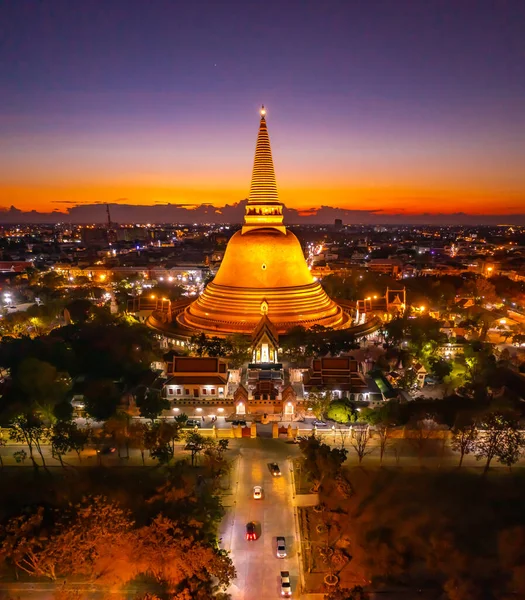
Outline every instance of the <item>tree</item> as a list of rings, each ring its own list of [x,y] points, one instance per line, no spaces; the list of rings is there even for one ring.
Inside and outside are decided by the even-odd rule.
[[[229,439],[223,439],[217,440],[209,439],[206,447],[204,451],[204,456],[205,462],[210,472],[210,477],[215,480],[219,479],[223,475],[228,472],[230,466],[225,457],[225,452],[229,445]]]
[[[437,424],[432,417],[426,416],[427,417],[412,420],[405,429],[405,435],[417,451],[419,461],[421,462],[424,452],[428,445],[430,439],[434,437],[437,429]]]
[[[71,451],[76,451],[80,462],[80,453],[84,448],[88,440],[88,433],[78,427],[75,422],[71,422],[57,421],[51,428],[50,442],[51,441],[53,455],[58,457],[62,467],[64,467],[63,456]]]
[[[48,362],[42,361],[35,357],[28,357],[20,363],[14,374],[13,381],[14,388],[26,399],[26,403],[30,408],[42,413],[48,418],[52,417],[54,407],[63,401],[68,390],[71,384],[68,373],[59,373],[55,367]]]
[[[452,437],[451,446],[453,450],[460,453],[459,467],[461,467],[465,455],[474,451],[476,447],[476,442],[478,435],[478,430],[476,424],[471,420],[460,420],[458,419],[452,430]]]
[[[54,547],[67,549],[59,570],[65,574],[85,576],[92,580],[101,580],[110,583],[117,581],[121,584],[121,573],[117,572],[122,569],[125,578],[129,577],[133,550],[129,546],[132,541],[130,533],[134,523],[129,512],[123,509],[117,504],[102,496],[86,497],[64,514],[52,539]]]
[[[157,419],[164,410],[170,410],[170,403],[168,399],[162,397],[159,390],[148,389],[144,386],[138,390],[136,397],[137,406],[138,406],[141,417],[149,419],[153,422]]]
[[[54,271],[50,271],[42,275],[41,280],[42,285],[50,288],[55,289],[62,286],[66,284],[66,280],[64,276]]]
[[[417,378],[417,372],[411,367],[405,369],[403,374],[398,383],[398,386],[402,389],[411,389],[415,385]]]
[[[364,457],[365,456],[373,452],[373,449],[367,449],[371,438],[370,429],[367,425],[366,427],[360,427],[353,430],[353,435],[350,440],[350,443],[356,452],[358,457],[359,464],[361,464]]]
[[[146,436],[149,428],[147,424],[139,421],[133,421],[129,426],[128,430],[131,447],[134,448],[139,449],[141,455],[143,466],[145,465]]]
[[[191,465],[195,467],[195,461],[197,457],[208,445],[209,440],[201,434],[197,432],[193,431],[188,433],[186,437],[186,441],[185,450],[189,450],[191,453]]]
[[[352,406],[348,401],[342,400],[333,400],[329,405],[326,414],[328,418],[337,422],[345,424],[351,421],[355,420],[355,414],[354,410]]]
[[[125,445],[126,451],[126,457],[129,458],[129,416],[123,413],[117,413],[109,418],[104,424],[103,428],[105,433],[116,443],[119,459],[121,456],[121,447]]]
[[[105,421],[115,414],[120,403],[120,393],[116,385],[111,380],[105,379],[100,379],[89,382],[84,392],[85,400],[85,407],[87,414],[97,421]]]
[[[48,547],[46,538],[44,534],[44,508],[39,506],[36,512],[12,518],[0,529],[0,558],[2,562],[7,562],[29,575],[43,577],[53,580],[57,578],[56,567],[56,558]]]
[[[207,352],[207,339],[205,333],[199,334],[194,334],[190,337],[189,346],[193,354],[199,357],[204,356]]]
[[[336,479],[340,474],[342,465],[346,459],[347,455],[347,450],[342,448],[332,448],[328,445],[323,443],[312,435],[306,439],[299,441],[299,447],[303,455],[303,466],[313,484],[313,488],[314,492],[318,492],[325,478]]]
[[[219,549],[214,538],[203,534],[204,522],[210,521],[192,493],[186,498],[190,506],[197,509],[199,518],[176,509],[174,519],[158,513],[147,526],[137,527],[129,513],[114,502],[100,496],[84,498],[80,503],[58,510],[40,507],[33,511],[26,510],[22,516],[12,517],[0,525],[0,559],[4,566],[12,567],[33,577],[46,578],[52,581],[63,579],[83,580],[107,587],[121,588],[138,577],[146,576],[157,581],[167,598],[208,600],[227,587],[235,576],[235,570],[227,552]]]
[[[361,420],[375,426],[375,431],[378,435],[379,439],[380,463],[381,465],[383,460],[389,440],[392,434],[392,429],[399,420],[399,403],[391,401],[385,403],[377,409],[373,409],[365,408],[361,410],[360,415]]]
[[[7,440],[2,436],[4,435],[0,434],[0,449],[6,446],[7,444]],[[3,470],[3,466],[4,468],[3,458],[1,454],[1,449],[0,451],[0,465]]]
[[[378,435],[379,439],[380,464],[382,464],[385,452],[388,445],[389,440],[391,436],[391,428],[387,422],[382,422],[377,425],[375,430]]]
[[[471,386],[479,385],[485,387],[494,375],[496,367],[496,361],[492,351],[492,345],[477,341],[473,341],[464,346],[463,359],[466,366],[468,379]]]
[[[234,368],[239,368],[250,359],[251,346],[251,342],[249,338],[243,335],[236,334],[227,338],[230,349],[228,354],[229,364]]]
[[[327,392],[320,392],[316,389],[312,389],[312,390],[308,392],[307,404],[307,408],[313,410],[309,411],[314,414],[316,418],[321,420],[325,418],[332,399],[331,393]]]
[[[451,363],[443,358],[439,357],[430,357],[428,361],[431,370],[433,374],[441,380],[450,375],[452,371],[453,367]]]
[[[162,423],[156,422],[145,431],[145,446],[149,451],[151,457],[158,460],[160,464],[168,464],[174,456],[174,449],[170,434],[167,428],[162,426]]]
[[[82,298],[77,298],[65,306],[70,316],[73,323],[85,323],[89,319],[91,312],[93,308],[93,304],[90,300]]]
[[[187,415],[183,413],[178,415],[172,420],[163,419],[160,423],[160,427],[162,434],[162,436],[169,440],[171,444],[173,452],[175,452],[175,442],[181,441],[182,433],[182,429],[185,425],[187,420]]]
[[[479,435],[475,442],[474,453],[477,460],[486,459],[484,473],[487,472],[494,457],[501,463],[510,467],[518,461],[522,449],[525,444],[525,440],[518,428],[519,424],[516,418],[510,415],[501,413],[494,412],[489,414],[478,423]]]
[[[408,323],[408,319],[404,316],[400,317],[396,317],[384,325],[385,334],[389,344],[390,343],[397,346],[403,341],[406,336],[406,334]]]
[[[205,600],[214,596],[216,592],[227,587],[236,576],[235,568],[227,552],[200,540],[195,529],[186,531],[182,528],[180,522],[159,514],[151,524],[138,530],[135,536],[135,552],[138,562],[137,569],[139,573],[148,573],[158,582],[165,585],[170,591],[182,590],[180,598],[192,598]]]
[[[40,417],[33,413],[18,415],[14,420],[9,433],[11,439],[19,443],[25,443],[28,447],[29,451],[29,455],[35,469],[38,469],[40,465],[36,461],[34,455],[35,448],[40,455],[42,462],[42,466],[46,469],[46,465],[42,450],[42,445],[48,438],[49,434],[49,430]]]

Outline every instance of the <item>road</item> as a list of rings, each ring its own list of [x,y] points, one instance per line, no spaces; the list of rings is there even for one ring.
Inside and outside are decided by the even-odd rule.
[[[299,578],[298,548],[292,501],[292,486],[289,465],[287,457],[290,453],[290,445],[270,439],[256,439],[240,447],[233,493],[226,516],[222,523],[220,534],[223,548],[231,551],[231,556],[237,571],[237,579],[228,591],[234,600],[273,600],[280,596],[280,570],[288,570],[291,575],[293,597],[298,598]],[[277,559],[276,554],[276,536],[285,536],[288,556],[286,559]],[[246,524],[251,521],[255,523],[258,534],[256,542],[245,540]],[[268,467],[269,462],[278,462],[282,473],[281,477],[273,477]],[[263,498],[258,500],[253,499],[253,488],[256,484],[263,487]]]

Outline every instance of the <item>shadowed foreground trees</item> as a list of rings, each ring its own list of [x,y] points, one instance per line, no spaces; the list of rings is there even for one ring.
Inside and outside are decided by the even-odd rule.
[[[355,586],[352,588],[338,588],[332,591],[325,595],[324,600],[369,600],[369,594],[360,586]]]
[[[337,517],[341,529],[339,539],[352,557],[351,564],[340,574],[342,587],[352,587],[354,581],[365,582],[374,590],[389,589],[400,590],[399,597],[412,597],[412,592],[423,587],[425,597],[452,600],[499,600],[525,597],[525,557],[523,551],[525,540],[525,513],[523,509],[523,498],[525,494],[525,474],[521,468],[510,473],[502,469],[485,477],[467,469],[456,469],[448,472],[389,469],[366,470],[353,468],[344,471],[350,472],[355,493],[347,499],[335,494],[328,480],[321,491],[320,499]]]
[[[30,576],[47,578],[52,581],[63,578],[73,578],[109,587],[121,587],[139,578],[155,582],[167,592],[190,598],[210,598],[229,583],[236,576],[233,564],[227,554],[205,538],[197,525],[185,519],[158,514],[148,523],[138,527],[129,512],[103,497],[86,497],[82,502],[62,511],[41,507],[10,519],[0,528],[0,559],[3,569],[7,568]]]

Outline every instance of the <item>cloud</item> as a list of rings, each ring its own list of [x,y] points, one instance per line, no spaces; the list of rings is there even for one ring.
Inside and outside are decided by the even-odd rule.
[[[407,213],[402,210],[386,213],[381,209],[374,208],[358,210],[323,205],[300,210],[285,207],[285,223],[290,224],[333,224],[335,219],[340,219],[347,225],[360,225],[375,224],[393,225],[400,224],[491,225],[502,224],[525,225],[525,214],[475,215],[463,212],[447,213],[436,213],[422,212],[418,214]],[[237,224],[243,222],[246,200],[218,207],[208,203],[198,204],[191,203],[173,204],[138,205],[130,204],[123,198],[109,204],[112,221],[120,224],[141,223],[168,223],[181,224],[196,223],[200,224],[211,223]],[[55,223],[59,222],[84,223],[107,223],[106,202],[92,202],[76,204],[67,208],[65,213],[56,210],[47,213],[35,211],[22,211],[14,206],[0,208],[0,223]],[[66,201],[56,201],[60,204],[71,204]]]

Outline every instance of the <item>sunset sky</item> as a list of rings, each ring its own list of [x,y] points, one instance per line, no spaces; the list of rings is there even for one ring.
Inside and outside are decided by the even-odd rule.
[[[218,206],[235,203],[248,195],[260,103],[266,104],[280,198],[286,205],[300,210],[327,204],[341,208],[383,210],[388,213],[463,212],[478,214],[525,214],[525,2],[414,1],[227,1],[58,0],[26,1],[6,0],[0,3],[0,207],[42,211],[65,210],[72,205],[119,201],[134,204],[210,202]]]

